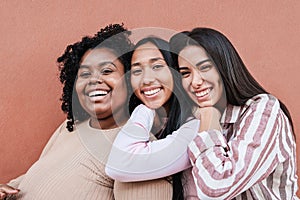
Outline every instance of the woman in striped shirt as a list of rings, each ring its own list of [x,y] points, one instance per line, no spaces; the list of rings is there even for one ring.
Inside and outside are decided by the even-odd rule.
[[[293,124],[286,106],[263,89],[248,71],[234,47],[226,37],[218,31],[207,28],[196,28],[191,31],[187,31],[174,35],[170,41],[171,51],[177,53],[179,70],[182,75],[182,83],[184,88],[194,105],[193,110],[194,114],[200,121],[199,133],[189,145],[188,153],[193,167],[192,171],[197,190],[197,194],[200,199],[297,199],[296,194],[297,188],[295,136],[293,132]]]

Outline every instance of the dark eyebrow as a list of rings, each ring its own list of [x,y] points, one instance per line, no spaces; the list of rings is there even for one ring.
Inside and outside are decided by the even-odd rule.
[[[97,64],[97,66],[102,67],[106,65],[110,64],[117,68],[115,64],[113,62],[109,61],[103,61],[105,62],[101,62]],[[85,65],[81,65],[78,67],[83,68],[88,68],[91,66]]]
[[[196,64],[195,66],[198,66],[206,62],[211,61],[211,59],[208,59],[201,61]]]
[[[186,67],[179,67],[179,70],[188,70],[190,68]]]
[[[131,64],[131,67],[138,66],[142,65],[138,62],[135,63]]]
[[[79,66],[80,70],[82,68],[89,68],[89,66],[87,65],[81,65]]]
[[[109,64],[110,64],[117,68],[116,66],[113,62],[109,61],[105,61],[100,63],[97,65],[101,67]]]
[[[195,66],[197,67],[206,62],[212,61],[210,60],[212,59],[207,59],[202,61],[201,61],[196,64]],[[186,67],[179,67],[179,70],[187,70],[190,68]]]
[[[154,57],[156,58],[151,58],[150,61],[150,63],[153,63],[159,60],[165,61],[164,58],[158,57]],[[136,66],[141,66],[141,63],[140,62],[136,62],[136,63],[131,64],[131,67]]]
[[[155,62],[159,60],[166,61],[164,59],[160,57],[155,57],[157,58],[151,58],[150,61],[151,63]]]

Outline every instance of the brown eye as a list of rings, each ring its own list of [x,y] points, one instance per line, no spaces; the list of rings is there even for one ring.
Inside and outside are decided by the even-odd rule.
[[[190,72],[188,71],[180,71],[181,76],[184,78],[188,77],[190,74]]]
[[[113,70],[109,68],[105,68],[101,70],[101,74],[106,75],[108,75],[112,73],[113,71]]]
[[[83,78],[87,78],[92,74],[90,72],[86,71],[79,73],[79,77]]]
[[[142,73],[142,69],[132,69],[131,72],[131,74],[137,76],[141,74]]]
[[[210,64],[206,65],[204,65],[199,67],[199,69],[200,71],[205,72],[209,70],[214,66]]]
[[[189,76],[191,72],[189,68],[187,67],[179,67],[179,72],[183,78],[185,78]]]
[[[165,66],[161,64],[157,64],[153,66],[152,69],[155,70],[159,69],[164,67]]]

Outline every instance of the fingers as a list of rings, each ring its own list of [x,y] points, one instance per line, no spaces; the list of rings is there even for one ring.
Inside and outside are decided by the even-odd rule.
[[[201,117],[208,116],[212,116],[217,119],[220,119],[221,118],[221,114],[219,110],[217,108],[213,107],[194,107],[192,111],[193,111],[193,114],[196,118],[201,119]]]
[[[6,197],[6,193],[2,192],[0,192],[0,200],[2,200]]]
[[[8,196],[6,195],[16,194],[21,190],[17,189],[16,189],[8,185],[4,184],[0,184],[0,200],[6,199],[4,198]]]
[[[201,124],[199,128],[199,132],[210,130],[212,129],[221,130],[220,120],[221,116],[221,114],[219,110],[214,107],[197,107],[199,108],[195,108],[193,113],[196,118],[200,119],[200,122]]]

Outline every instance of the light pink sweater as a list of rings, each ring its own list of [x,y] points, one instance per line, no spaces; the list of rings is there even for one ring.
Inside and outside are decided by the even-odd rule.
[[[62,124],[53,135],[44,149],[38,161],[32,165],[26,174],[10,182],[9,185],[19,188],[21,191],[16,199],[33,200],[51,200],[55,199],[60,200],[79,200],[84,199],[88,200],[99,199],[105,200],[122,199],[126,200],[137,199],[172,199],[172,185],[165,179],[167,178],[141,182],[125,183],[115,182],[105,174],[105,167],[112,143],[120,129],[120,128],[105,130],[94,129],[89,126],[89,120],[77,125],[75,132],[68,132],[65,127],[66,123]]]

